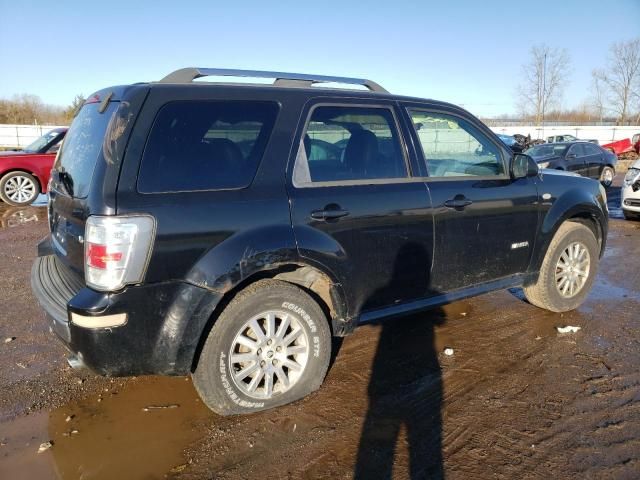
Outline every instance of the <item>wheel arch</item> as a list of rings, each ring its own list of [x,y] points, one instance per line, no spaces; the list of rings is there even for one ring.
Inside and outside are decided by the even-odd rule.
[[[533,256],[530,271],[538,272],[547,253],[550,244],[554,236],[562,224],[567,221],[580,222],[592,230],[600,247],[600,257],[603,253],[606,243],[607,221],[597,199],[588,189],[571,189],[558,198],[544,216],[540,232],[540,244]]]
[[[191,362],[191,371],[193,372],[198,362],[202,349],[211,329],[221,313],[238,294],[251,285],[261,280],[268,279],[278,280],[296,285],[312,297],[318,304],[325,314],[333,336],[344,336],[350,333],[355,326],[352,319],[347,316],[347,299],[342,285],[338,283],[332,273],[321,267],[303,262],[297,261],[283,263],[253,272],[234,284],[226,283],[226,288],[199,334],[199,340]]]

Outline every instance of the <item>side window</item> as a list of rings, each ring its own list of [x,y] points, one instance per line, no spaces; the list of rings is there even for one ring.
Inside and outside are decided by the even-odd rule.
[[[599,155],[601,152],[599,148],[595,145],[591,144],[584,144],[583,146],[585,150],[585,154],[588,155]]]
[[[409,110],[410,115],[422,148],[430,177],[489,176],[504,175],[506,170],[500,148],[469,122],[461,118],[440,113],[417,110]]]
[[[348,106],[320,106],[313,109],[299,148],[294,171],[293,181],[296,186],[324,182],[403,178],[407,176],[406,164],[392,111],[385,108],[354,107]]]
[[[578,158],[585,156],[585,155],[582,144],[576,144],[572,145],[567,155],[574,155]]]
[[[269,102],[221,101],[175,101],[165,105],[159,110],[146,143],[138,179],[138,191],[149,193],[247,188],[254,177],[272,131],[278,109],[277,104]]]

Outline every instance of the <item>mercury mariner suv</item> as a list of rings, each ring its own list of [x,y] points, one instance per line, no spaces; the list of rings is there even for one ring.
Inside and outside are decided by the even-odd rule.
[[[558,313],[574,309],[583,302],[593,284],[607,234],[606,194],[599,182],[560,171],[540,170],[529,156],[512,152],[483,123],[458,106],[436,101],[392,95],[370,80],[272,72],[185,68],[155,82],[110,87],[92,94],[74,119],[52,170],[48,211],[50,234],[40,244],[32,272],[32,287],[53,329],[70,351],[70,362],[109,376],[191,374],[201,398],[215,413],[234,414],[258,411],[297,400],[319,388],[330,364],[332,336],[346,336],[359,324],[408,314],[497,289],[522,286],[529,303]],[[271,78],[274,84],[193,81],[205,76]]]

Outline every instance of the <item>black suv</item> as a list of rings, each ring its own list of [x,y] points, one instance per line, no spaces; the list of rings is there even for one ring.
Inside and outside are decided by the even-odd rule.
[[[591,288],[607,234],[606,194],[597,181],[553,171],[540,172],[531,157],[513,153],[480,121],[459,107],[435,101],[395,96],[369,80],[295,74],[188,68],[176,71],[160,81],[104,89],[91,96],[74,119],[53,170],[48,212],[51,234],[39,245],[31,285],[55,332],[71,350],[70,364],[87,366],[103,375],[190,374],[206,405],[219,414],[243,413],[274,407],[300,398],[320,387],[329,365],[333,336],[345,336],[361,323],[414,312],[493,290],[522,285],[530,303],[560,313],[580,306]],[[198,76],[273,77],[273,85],[193,82]]]

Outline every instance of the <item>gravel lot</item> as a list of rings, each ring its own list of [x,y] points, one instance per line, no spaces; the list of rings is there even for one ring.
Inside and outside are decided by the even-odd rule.
[[[218,479],[271,478],[442,478],[640,478],[640,223],[621,220],[617,187],[609,191],[612,218],[607,248],[594,290],[580,310],[556,315],[527,304],[518,290],[496,292],[401,320],[363,327],[342,342],[324,386],[310,397],[292,405],[250,416],[221,418],[209,412],[197,398],[189,378],[159,378],[107,379],[73,371],[65,363],[63,347],[51,336],[29,288],[29,272],[37,241],[47,233],[45,208],[0,208],[0,478],[214,478]],[[581,326],[577,333],[558,333],[556,327]],[[40,444],[51,442],[51,447],[39,453]],[[454,350],[452,355],[443,354],[446,347]]]

